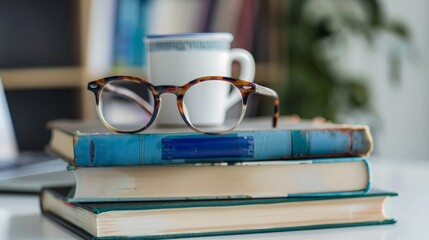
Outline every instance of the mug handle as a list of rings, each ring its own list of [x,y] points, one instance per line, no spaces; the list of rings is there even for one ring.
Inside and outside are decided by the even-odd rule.
[[[237,61],[240,65],[240,74],[239,79],[246,80],[250,82],[254,82],[255,70],[255,62],[253,56],[247,50],[239,48],[233,48],[235,49],[231,49],[230,60],[231,65],[233,61]],[[228,100],[227,101],[226,109],[230,108],[241,99],[241,95],[236,91],[233,91]]]

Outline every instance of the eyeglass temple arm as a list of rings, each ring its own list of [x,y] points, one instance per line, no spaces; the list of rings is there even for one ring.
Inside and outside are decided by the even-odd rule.
[[[105,89],[106,88],[111,91],[127,97],[134,101],[143,108],[143,109],[151,114],[152,114],[154,110],[152,106],[138,95],[134,92],[124,88],[120,88],[109,85],[105,85]]]
[[[279,98],[277,92],[269,88],[259,85],[255,83],[255,87],[256,93],[257,93],[274,98],[274,109],[273,114],[272,125],[274,128],[277,127],[278,120],[279,116]]]

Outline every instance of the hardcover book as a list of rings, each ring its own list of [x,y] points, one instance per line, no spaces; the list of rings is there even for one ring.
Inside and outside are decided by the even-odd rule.
[[[106,201],[124,201],[155,200],[206,199],[247,198],[281,197],[300,196],[323,196],[361,194],[366,192],[370,189],[371,177],[368,160],[360,157],[348,158],[318,159],[298,161],[277,161],[243,162],[232,165],[222,164],[206,164],[135,166],[123,167],[101,167],[95,168],[75,167],[69,166],[76,178],[76,187],[74,192],[70,194],[68,201],[73,202]]]
[[[68,202],[66,196],[71,188],[46,188],[41,193],[40,202],[42,213],[73,232],[86,239],[147,239],[160,239],[181,237],[209,236],[235,234],[258,233],[356,226],[387,224],[392,224],[397,222],[387,216],[384,209],[385,200],[398,194],[392,192],[372,191],[366,194],[351,196],[297,198],[233,199],[217,200],[199,200],[136,202],[75,203]]]
[[[271,128],[270,119],[266,118],[246,119],[240,126],[238,130],[223,135],[209,136],[193,132],[187,128],[160,128],[152,127],[139,134],[120,134],[111,132],[103,127],[99,122],[90,122],[59,120],[49,123],[52,132],[49,149],[69,162],[72,166],[91,167],[139,165],[152,165],[227,162],[234,162],[287,159],[298,159],[332,157],[368,156],[372,150],[372,138],[368,127],[357,125],[344,125],[328,123],[296,122],[290,122],[284,117],[280,119],[278,128]]]

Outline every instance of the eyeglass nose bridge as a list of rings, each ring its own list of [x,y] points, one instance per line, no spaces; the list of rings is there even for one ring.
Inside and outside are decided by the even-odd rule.
[[[161,95],[165,93],[170,93],[175,95],[178,96],[180,95],[180,92],[182,88],[181,86],[171,85],[159,85],[155,87],[156,91],[157,91],[158,95]]]

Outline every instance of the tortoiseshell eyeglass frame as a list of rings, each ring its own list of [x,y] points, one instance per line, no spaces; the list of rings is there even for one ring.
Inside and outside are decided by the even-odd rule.
[[[94,93],[97,107],[97,112],[103,124],[109,129],[115,132],[122,133],[135,133],[143,131],[149,127],[153,123],[157,116],[161,105],[161,101],[160,94],[169,93],[176,95],[178,109],[182,118],[188,127],[197,132],[210,135],[217,135],[229,132],[237,127],[244,117],[247,107],[248,101],[250,96],[255,93],[268,96],[274,98],[274,108],[272,122],[272,127],[275,128],[279,117],[279,101],[278,94],[272,89],[250,82],[243,80],[220,76],[207,76],[198,78],[191,81],[182,86],[170,85],[161,85],[155,86],[146,80],[144,79],[132,76],[113,76],[89,82],[87,88],[90,91]],[[217,132],[205,132],[193,126],[187,119],[184,113],[183,100],[185,94],[188,89],[194,85],[206,81],[212,81],[214,80],[225,81],[230,83],[236,87],[240,92],[242,96],[242,110],[240,118],[236,124],[231,128],[225,131]],[[118,80],[135,82],[143,84],[151,91],[154,101],[154,108],[151,119],[146,125],[139,129],[131,131],[125,131],[112,127],[104,118],[99,105],[100,99],[103,89],[109,82]]]

